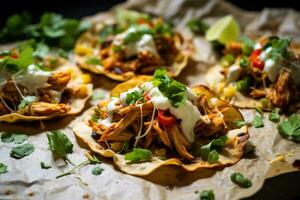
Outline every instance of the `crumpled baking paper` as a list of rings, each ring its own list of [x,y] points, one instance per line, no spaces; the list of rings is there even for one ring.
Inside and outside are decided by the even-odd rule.
[[[268,120],[268,115],[265,112],[264,127],[258,129],[250,128],[250,140],[256,147],[255,156],[244,158],[236,164],[218,171],[211,177],[199,179],[188,185],[169,187],[158,185],[146,180],[125,174],[117,170],[109,159],[102,159],[103,163],[99,164],[104,170],[101,175],[95,176],[90,172],[96,165],[88,165],[81,168],[76,175],[71,175],[57,179],[55,177],[71,168],[71,165],[63,166],[54,160],[48,146],[46,132],[59,129],[65,132],[74,145],[74,152],[68,157],[76,164],[86,160],[84,153],[88,149],[77,140],[71,130],[73,124],[80,120],[80,115],[53,120],[41,123],[37,122],[32,123],[0,124],[0,131],[16,131],[28,134],[29,138],[27,142],[35,145],[35,151],[30,155],[19,160],[10,157],[10,151],[16,144],[0,142],[0,161],[8,166],[8,173],[0,174],[0,199],[38,199],[57,200],[76,199],[132,200],[195,199],[199,199],[199,191],[206,189],[212,189],[217,199],[228,200],[244,198],[252,195],[261,188],[266,178],[298,170],[291,165],[295,160],[300,159],[300,145],[281,137],[276,128],[276,124]],[[195,42],[197,53],[193,56],[193,60],[183,72],[178,79],[190,85],[203,83],[203,76],[209,67],[216,59],[210,47],[210,43],[206,42],[202,37],[194,37],[185,27],[186,22],[193,17],[198,17],[210,24],[224,15],[231,14],[238,20],[244,33],[251,35],[277,34],[283,36],[292,36],[295,41],[300,42],[300,13],[290,9],[265,9],[261,12],[251,12],[240,9],[224,1],[218,0],[200,0],[196,1],[188,0],[160,0],[132,0],[120,6],[146,12],[164,17],[173,21],[177,30]],[[234,172],[241,172],[252,181],[253,186],[246,189],[241,188],[231,182],[230,175]],[[95,87],[106,93],[118,83],[104,77],[93,75]],[[84,19],[92,22],[106,20],[112,17],[112,12],[108,11]],[[244,116],[249,122],[256,113],[252,110],[241,110]],[[40,168],[40,161],[53,166],[47,170]],[[91,102],[86,108],[97,103]],[[78,174],[82,180],[78,180]]]

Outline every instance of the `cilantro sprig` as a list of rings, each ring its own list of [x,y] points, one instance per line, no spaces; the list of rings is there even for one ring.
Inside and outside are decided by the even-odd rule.
[[[142,92],[136,91],[136,90],[132,92],[128,94],[127,94],[126,98],[126,102],[128,105],[133,104],[134,104],[138,101],[144,101],[144,96],[143,98]]]
[[[210,163],[214,163],[218,161],[219,159],[219,155],[218,151],[219,151],[224,147],[226,142],[228,138],[226,136],[222,136],[218,138],[213,140],[207,144],[202,146],[200,150],[200,155],[201,153],[202,158]]]
[[[90,26],[85,22],[80,22],[79,20],[67,18],[63,18],[60,14],[47,12],[43,14],[37,24],[32,24],[31,15],[28,13],[15,14],[8,18],[6,22],[5,26],[0,32],[0,43],[6,43],[17,40],[24,39],[34,39],[38,41],[42,41],[51,46],[59,47],[67,50],[72,49],[74,45],[77,37],[85,30]]]
[[[47,133],[47,137],[50,149],[54,155],[58,157],[63,159],[64,161],[68,161],[69,163],[73,165],[73,163],[68,159],[67,155],[73,152],[73,145],[68,138],[63,132],[59,131],[53,131],[49,133]]]
[[[187,89],[185,85],[177,81],[172,79],[167,75],[167,71],[164,69],[157,69],[154,74],[153,85],[158,87],[159,91],[166,97],[168,98],[172,106],[176,107],[177,108],[180,104],[186,100],[186,96],[185,93]]]
[[[146,149],[138,148],[134,148],[133,151],[130,152],[125,154],[125,160],[129,162],[130,163],[136,163],[140,162],[149,161],[151,157],[152,153],[150,150]]]
[[[0,163],[0,174],[8,172],[7,167],[8,166],[2,163]]]
[[[247,188],[251,187],[252,185],[252,183],[248,178],[244,177],[244,175],[238,172],[234,172],[236,173],[232,173],[230,177],[232,182],[233,182],[240,186],[240,187]]]
[[[292,140],[294,140],[298,142],[300,142],[300,119],[299,115],[295,114],[293,114],[286,120],[281,122],[277,127],[280,134]]]

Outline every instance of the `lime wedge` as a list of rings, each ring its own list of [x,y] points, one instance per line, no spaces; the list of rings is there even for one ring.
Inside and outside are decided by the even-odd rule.
[[[218,41],[221,43],[225,44],[234,40],[238,37],[240,33],[240,29],[238,24],[231,14],[220,19],[213,24],[207,31],[205,36],[206,40],[211,41],[217,40]]]

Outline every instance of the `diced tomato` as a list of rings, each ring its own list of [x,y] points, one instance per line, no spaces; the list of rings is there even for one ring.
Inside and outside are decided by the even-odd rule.
[[[174,126],[172,125],[176,124],[176,120],[177,120],[175,116],[163,110],[158,110],[158,119],[159,123],[160,123],[165,126]]]
[[[256,49],[258,50],[253,51],[249,58],[249,59],[251,62],[253,67],[255,67],[261,70],[263,69],[265,64],[264,61],[260,60],[259,55],[260,55],[262,51],[261,49]]]
[[[145,92],[144,97],[146,100],[147,101],[151,100],[151,98],[149,94],[150,93],[146,93]]]

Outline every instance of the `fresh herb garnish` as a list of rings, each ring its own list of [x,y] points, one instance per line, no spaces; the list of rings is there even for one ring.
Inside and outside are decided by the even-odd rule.
[[[92,57],[88,58],[85,62],[87,64],[96,65],[100,65],[101,63],[100,59],[96,57]]]
[[[8,172],[7,171],[7,166],[5,164],[1,163],[0,164],[0,174]]]
[[[226,136],[222,136],[218,138],[213,140],[207,144],[202,146],[200,152],[202,158],[210,163],[214,163],[218,161],[219,157],[218,152],[219,151],[224,147],[228,138]]]
[[[10,156],[17,159],[20,159],[24,157],[29,155],[34,152],[35,149],[33,145],[31,144],[24,144],[13,148],[11,151]]]
[[[42,169],[48,169],[53,168],[51,166],[46,164],[43,162],[40,163]]]
[[[86,165],[91,164],[101,164],[101,162],[96,156],[92,156],[88,153],[86,153],[86,155],[88,159],[89,160],[84,161],[81,163],[75,166],[75,167],[68,171],[64,173],[59,175],[56,177],[57,179],[63,177],[63,176],[67,176],[75,173],[77,169]]]
[[[94,167],[91,172],[92,172],[93,175],[98,176],[96,175],[101,175],[104,169],[98,166],[96,167]]]
[[[240,60],[239,62],[239,66],[242,68],[246,68],[250,66],[250,63],[249,59],[245,56],[243,56]]]
[[[252,182],[248,179],[245,177],[244,176],[244,175],[238,172],[234,172],[236,173],[231,174],[230,179],[231,177],[231,181],[235,183],[241,187],[246,188],[248,188],[252,186]]]
[[[100,100],[104,99],[105,97],[105,92],[103,90],[97,89],[98,90],[94,90],[91,98],[93,101]]]
[[[203,190],[200,194],[200,200],[214,200],[215,198],[215,196],[212,190]]]
[[[234,122],[237,127],[239,128],[243,126],[248,125],[248,122],[243,120],[235,120]]]
[[[72,162],[68,159],[67,155],[73,152],[73,145],[68,138],[63,132],[59,131],[53,131],[49,133],[47,133],[47,137],[50,149],[54,155],[63,159],[63,160],[67,161],[72,164]]]
[[[280,123],[277,127],[279,131],[279,133],[283,135],[284,136],[288,137],[288,138],[296,141],[300,141],[300,118],[297,114],[293,114],[286,120]]]
[[[0,65],[0,69],[3,68],[4,68],[10,72],[13,73],[15,73],[23,69],[25,69],[30,65],[34,63],[33,53],[33,49],[31,47],[27,47],[20,51],[20,53],[17,59],[12,58],[8,56],[5,57],[1,59]]]
[[[259,128],[264,127],[264,125],[263,121],[262,116],[259,115],[255,115],[251,123],[251,125],[255,127],[255,128]]]
[[[37,101],[37,97],[33,96],[25,96],[22,100],[20,104],[18,105],[18,109],[22,109],[36,101]]]
[[[131,163],[136,163],[140,162],[149,161],[151,157],[152,153],[150,150],[146,149],[138,148],[134,148],[133,151],[130,152],[125,154],[125,160]]]
[[[99,110],[98,109],[94,109],[94,113],[92,114],[91,119],[93,122],[98,122],[98,121],[100,118],[99,114]]]
[[[154,35],[154,30],[153,30],[149,27],[145,25],[135,25],[130,27],[128,32],[124,38],[124,43],[126,44],[134,42],[139,40],[142,36],[146,34],[153,35]]]
[[[267,43],[263,48],[264,49],[266,49],[270,47],[272,48],[268,55],[269,55],[270,58],[275,61],[279,59],[281,57],[285,57],[288,53],[288,48],[290,44],[291,40],[291,38],[284,38],[274,37],[270,37],[268,42]]]
[[[20,14],[16,14],[7,19],[6,25],[0,32],[0,42],[5,43],[16,40],[23,39],[35,39],[39,42],[42,41],[48,45],[58,47],[64,49],[71,49],[74,45],[77,37],[84,31],[89,28],[89,24],[86,22],[81,22],[75,19],[70,19],[64,18],[60,15],[55,13],[44,13],[41,17],[39,23],[35,24],[31,24],[31,16],[27,13]]]
[[[273,122],[278,122],[280,119],[280,114],[279,116],[280,109],[278,108],[274,108],[276,109],[273,109],[269,115],[269,120]]]
[[[144,99],[144,98],[141,92],[135,90],[135,91],[132,92],[127,94],[126,99],[126,103],[129,104],[127,105],[134,104],[138,101],[143,101]]]
[[[254,48],[255,45],[255,41],[252,40],[246,36],[241,37],[240,39],[242,43],[242,51],[244,55],[249,56],[252,52]]]
[[[190,19],[192,20],[188,21],[187,26],[193,33],[198,34],[204,35],[208,29],[209,28],[208,24],[203,21],[199,19]]]
[[[185,93],[187,89],[185,85],[179,82],[168,77],[167,72],[165,69],[157,69],[154,74],[153,85],[158,87],[159,91],[166,97],[167,97],[170,102],[172,106],[177,107],[183,102],[186,100],[186,95]]]

